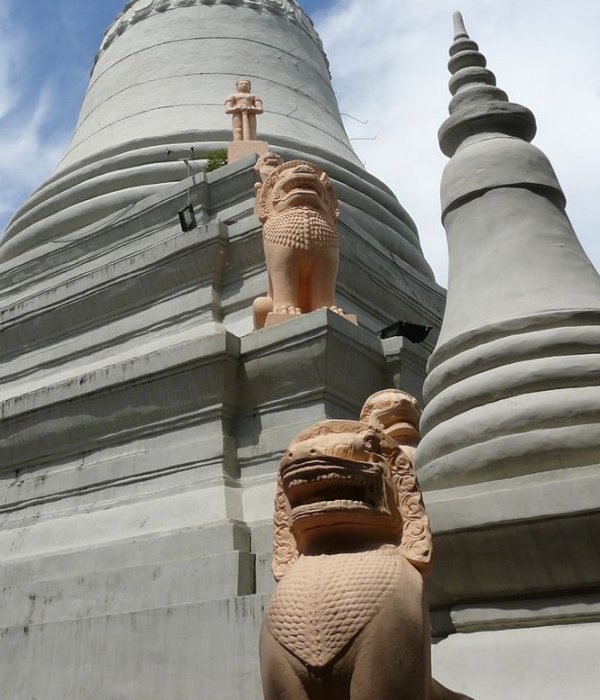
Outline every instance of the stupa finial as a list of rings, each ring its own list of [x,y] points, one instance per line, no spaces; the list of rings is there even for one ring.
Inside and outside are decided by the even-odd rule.
[[[453,13],[454,33],[454,39],[457,40],[461,38],[469,38],[468,32],[467,32],[462,14],[458,11]]]
[[[449,50],[450,58],[448,65],[451,76],[449,83],[449,90],[453,97],[449,106],[450,118],[445,121],[439,132],[440,149],[450,158],[462,142],[468,137],[478,133],[497,132],[519,137],[529,142],[534,137],[536,130],[535,119],[531,111],[520,105],[509,102],[506,93],[497,87],[495,75],[487,67],[486,57],[479,51],[479,45],[469,37],[461,12],[455,12],[453,16],[454,30],[454,40]]]

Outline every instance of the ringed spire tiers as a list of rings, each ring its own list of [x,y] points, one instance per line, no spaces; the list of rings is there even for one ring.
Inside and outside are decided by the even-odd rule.
[[[499,90],[482,54],[466,32],[461,16],[455,15],[455,39],[450,50],[450,114],[438,133],[442,150],[452,157],[445,169],[441,184],[442,218],[447,234],[449,250],[449,278],[446,310],[437,346],[430,358],[424,392],[427,402],[421,423],[424,435],[417,457],[422,483],[431,488],[444,488],[554,470],[600,464],[598,428],[600,417],[600,277],[586,256],[564,210],[565,198],[550,162],[541,151],[529,143],[535,132],[535,120],[529,109],[513,103]]]
[[[357,211],[377,207],[394,231],[384,243],[413,267],[432,279],[432,272],[423,257],[414,224],[387,187],[365,171],[346,134],[330,79],[328,62],[313,24],[295,0],[132,0],[107,31],[95,61],[71,145],[52,177],[31,196],[9,222],[0,250],[0,262],[61,236],[76,232],[188,176],[187,158],[196,172],[210,153],[225,147],[230,139],[229,125],[222,106],[240,76],[248,77],[266,105],[258,136],[286,159],[308,158],[327,171],[337,184],[341,201],[352,199]]]
[[[487,131],[515,136],[530,142],[536,134],[536,124],[534,114],[525,107],[508,101],[506,93],[497,87],[495,75],[488,68],[485,56],[479,52],[478,44],[469,37],[461,13],[457,12],[453,15],[454,29],[454,41],[449,50],[450,57],[448,68],[452,76],[449,82],[449,89],[453,97],[449,106],[450,117],[444,122],[439,131],[439,140],[441,149],[446,156],[452,157],[461,143],[469,136]]]
[[[432,524],[437,571],[430,582],[430,599],[438,609],[447,608],[455,632],[435,647],[432,665],[445,664],[447,684],[457,683],[457,659],[470,658],[476,676],[463,689],[472,697],[500,697],[525,655],[530,661],[538,649],[539,674],[531,673],[531,690],[525,689],[523,674],[512,684],[524,697],[545,696],[550,678],[553,692],[571,697],[593,695],[586,671],[575,671],[570,661],[586,657],[587,633],[600,634],[584,592],[597,592],[600,579],[597,560],[599,524],[600,460],[600,278],[583,251],[565,211],[565,197],[548,158],[530,142],[535,133],[535,118],[527,108],[510,102],[497,83],[476,43],[470,39],[460,15],[455,15],[455,38],[450,50],[450,115],[439,131],[440,148],[449,158],[441,182],[442,220],[448,239],[449,269],[447,302],[440,335],[428,362],[421,427],[423,438],[416,452],[416,464]],[[483,670],[491,645],[506,652],[504,663],[496,654],[488,681]],[[557,671],[566,659],[563,688],[557,691]],[[575,603],[577,617],[566,612]]]

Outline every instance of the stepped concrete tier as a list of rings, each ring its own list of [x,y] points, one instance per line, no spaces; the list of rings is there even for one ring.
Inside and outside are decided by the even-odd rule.
[[[354,216],[368,232],[391,252],[432,280],[432,273],[421,252],[415,225],[387,187],[366,172],[353,150],[344,129],[331,83],[326,56],[311,21],[294,0],[136,0],[129,2],[107,32],[96,59],[70,148],[52,177],[32,195],[10,220],[0,251],[0,260],[7,260],[39,244],[77,231],[190,175],[183,158],[191,158],[191,169],[200,170],[209,154],[231,142],[231,119],[224,114],[224,103],[240,77],[248,77],[266,106],[260,118],[258,137],[287,159],[311,159],[334,179],[340,200],[353,210]]]
[[[370,393],[393,385],[420,396],[427,360],[441,324],[445,292],[435,284],[421,253],[415,228],[393,195],[361,167],[343,131],[320,44],[306,15],[290,0],[152,2],[130,3],[107,34],[96,64],[72,146],[54,177],[38,190],[15,217],[0,251],[0,465],[0,679],[11,700],[75,698],[259,700],[258,637],[264,606],[271,588],[270,557],[277,464],[293,435],[322,418],[354,418]],[[331,176],[340,204],[337,303],[360,320],[358,327],[331,311],[319,310],[253,333],[252,302],[267,291],[262,229],[254,213],[254,186],[259,179],[253,155],[206,174],[201,157],[186,164],[192,145],[200,157],[231,140],[231,119],[223,108],[237,78],[248,75],[265,105],[258,132],[283,158],[313,161]],[[376,332],[400,318],[435,328],[425,342],[417,346],[400,337],[380,340]],[[183,231],[177,214],[190,203],[198,225]]]
[[[433,658],[445,683],[474,697],[496,700],[506,697],[532,698],[591,697],[597,692],[600,672],[589,660],[589,646],[599,644],[600,528],[600,278],[584,254],[565,212],[565,198],[547,157],[529,143],[537,129],[532,112],[507,100],[458,14],[450,57],[450,115],[439,131],[441,148],[450,158],[442,179],[442,215],[448,238],[450,266],[446,312],[436,348],[429,359],[422,427],[424,437],[417,451],[418,472],[435,536],[435,567],[429,597],[452,635],[434,647]]]

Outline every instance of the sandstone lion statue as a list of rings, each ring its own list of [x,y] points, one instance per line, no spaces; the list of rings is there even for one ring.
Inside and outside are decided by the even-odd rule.
[[[325,420],[301,432],[291,443],[280,464],[274,518],[273,574],[278,583],[267,609],[261,633],[260,654],[264,700],[469,700],[441,686],[431,678],[429,619],[422,578],[430,566],[432,550],[431,533],[411,458],[407,455],[418,439],[417,423],[420,410],[414,398],[403,392],[389,390],[373,395],[366,403],[359,421]],[[397,440],[406,441],[408,453]]]
[[[335,304],[334,298],[339,256],[337,225],[339,214],[337,199],[330,179],[327,174],[314,165],[303,161],[291,161],[274,168],[258,168],[265,180],[255,185],[256,199],[255,212],[263,226],[263,239],[268,278],[268,295],[255,300],[253,306],[254,326],[257,330],[264,326],[269,313],[281,315],[296,315],[322,308],[329,308],[339,313],[343,313]]]

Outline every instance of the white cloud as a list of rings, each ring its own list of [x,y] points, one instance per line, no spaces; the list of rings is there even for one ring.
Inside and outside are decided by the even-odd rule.
[[[0,0],[0,120],[12,109],[19,97],[18,86],[15,77],[19,72],[19,57],[22,52],[23,44],[21,35],[12,24],[9,17],[7,0]]]
[[[365,127],[348,118],[345,123],[350,137],[361,139],[377,135],[376,141],[356,140],[352,143],[369,170],[391,187],[418,225],[424,252],[442,285],[447,280],[447,257],[445,237],[439,221],[439,182],[446,159],[437,146],[437,130],[447,115],[448,93],[447,51],[452,39],[452,12],[457,9],[455,0],[368,0],[338,0],[327,13],[317,17],[317,25],[329,57],[341,111],[368,122]],[[600,132],[600,52],[597,35],[600,19],[600,7],[595,0],[572,0],[567,10],[562,0],[529,1],[464,0],[460,3],[470,35],[477,41],[499,83],[512,100],[533,109],[539,124],[535,143],[550,157],[568,198],[568,213],[583,244],[596,266],[600,268],[600,240],[595,233],[600,216],[599,178]]]
[[[57,100],[49,79],[40,85],[31,86],[31,77],[26,60],[27,54],[26,48],[32,41],[25,28],[14,23],[9,14],[5,0],[0,1],[0,230],[33,188],[39,185],[53,170],[66,148],[67,135],[59,125],[53,124],[52,113]]]
[[[28,113],[22,120],[0,127],[0,140],[2,144],[0,151],[0,219],[5,219],[12,214],[30,192],[42,182],[52,171],[64,153],[68,141],[65,133],[46,138],[42,135],[48,122],[51,105],[54,100],[51,90],[47,88],[42,91],[32,112]]]

